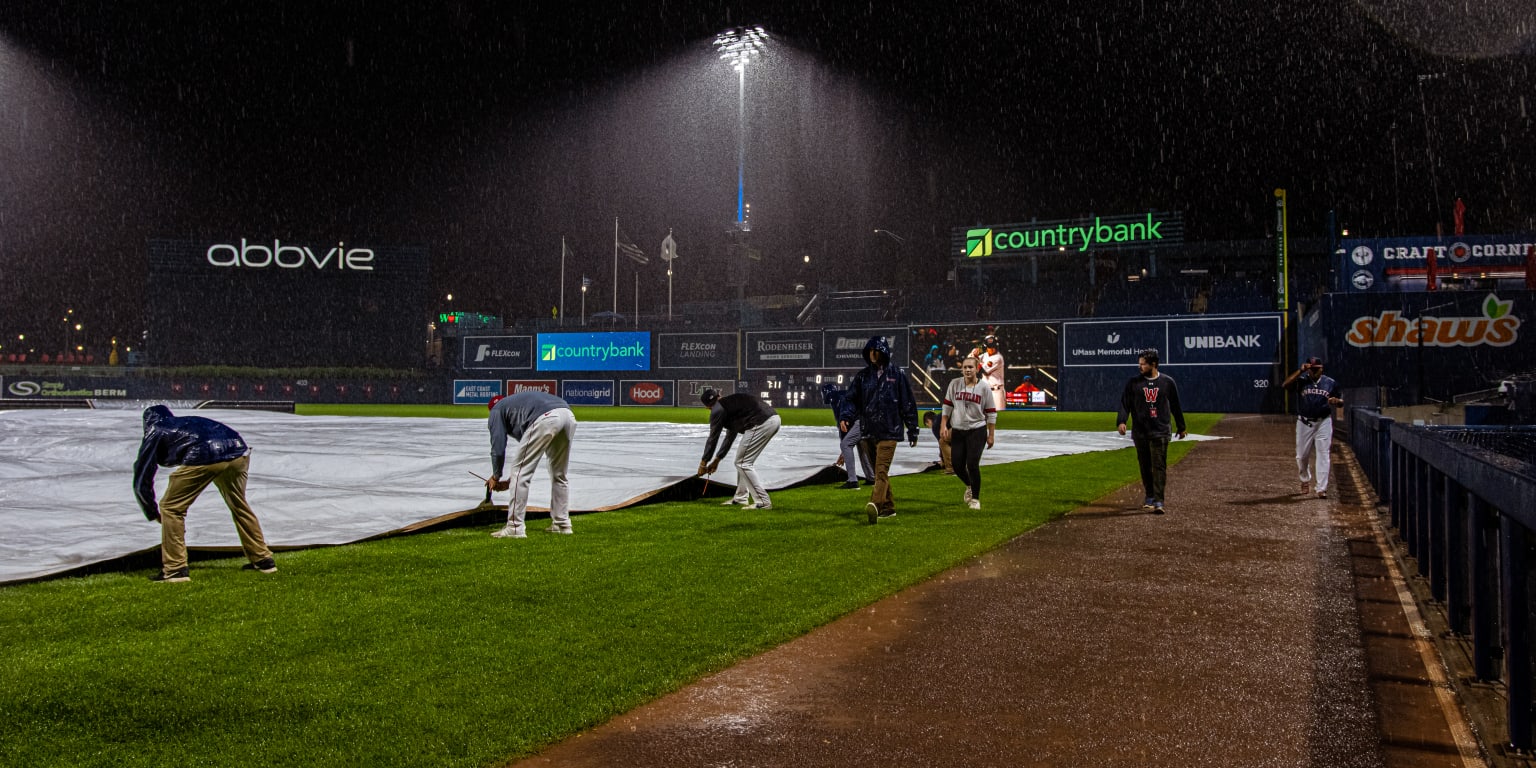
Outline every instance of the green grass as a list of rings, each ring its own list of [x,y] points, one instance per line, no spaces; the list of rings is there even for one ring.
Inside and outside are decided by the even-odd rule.
[[[894,480],[899,516],[873,527],[862,522],[865,493],[819,486],[776,492],[772,512],[726,510],[709,500],[660,504],[575,517],[575,537],[545,536],[538,521],[526,541],[492,539],[489,526],[279,554],[280,572],[269,577],[239,570],[239,559],[195,562],[191,584],[151,584],[143,572],[64,579],[0,589],[0,764],[22,766],[272,765],[277,766],[481,766],[525,755],[964,561],[1137,478],[1133,451],[1121,450],[984,468],[984,509],[963,511],[958,480],[935,473]],[[1102,430],[1113,418],[1105,414],[1006,414],[1049,430],[1082,421]],[[626,416],[629,409],[583,409],[578,419]],[[1207,432],[1216,415],[1190,417],[1193,430]],[[1174,443],[1169,460],[1182,458],[1192,444]],[[704,411],[677,408],[679,420]]]

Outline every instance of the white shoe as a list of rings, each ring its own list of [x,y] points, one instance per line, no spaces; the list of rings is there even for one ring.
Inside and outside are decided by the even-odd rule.
[[[748,501],[739,501],[733,498],[719,504],[722,506],[746,506],[751,503]]]
[[[552,525],[552,526],[545,530],[552,534],[558,534],[569,535],[573,534],[573,530],[569,527],[560,527]]]
[[[967,505],[969,509],[974,510],[980,510],[980,502],[976,499],[972,498],[967,501]]]
[[[526,532],[524,528],[515,526],[508,524],[501,529],[491,534],[494,538],[526,538]]]
[[[964,492],[963,499],[967,504],[973,500],[973,493],[971,488],[967,486]]]
[[[753,508],[761,510],[770,510],[773,508],[771,503],[767,502],[761,502],[753,506]]]

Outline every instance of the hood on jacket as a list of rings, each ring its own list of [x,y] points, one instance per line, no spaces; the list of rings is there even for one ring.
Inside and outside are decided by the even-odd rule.
[[[863,358],[866,363],[870,362],[870,353],[872,349],[876,354],[876,358],[874,364],[878,366],[885,366],[890,360],[890,348],[885,338],[880,336],[876,336],[869,339],[864,348],[863,353]]]
[[[167,406],[163,405],[155,405],[148,408],[143,412],[144,431],[146,435],[157,425],[161,422],[174,416]]]

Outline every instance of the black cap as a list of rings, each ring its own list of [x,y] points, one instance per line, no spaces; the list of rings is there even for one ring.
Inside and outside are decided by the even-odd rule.
[[[719,398],[719,393],[712,388],[705,388],[701,393],[700,397],[702,404],[708,407],[713,405]]]
[[[1316,365],[1320,366],[1323,365],[1323,360],[1319,357],[1315,356],[1311,356],[1306,359],[1306,364],[1311,365]]]

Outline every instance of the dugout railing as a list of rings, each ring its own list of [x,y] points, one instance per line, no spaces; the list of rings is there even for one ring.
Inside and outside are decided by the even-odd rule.
[[[1419,426],[1399,423],[1367,408],[1353,408],[1349,442],[1361,468],[1389,513],[1393,530],[1427,584],[1431,598],[1442,607],[1450,631],[1469,642],[1475,681],[1503,687],[1509,747],[1524,752],[1532,748],[1533,661],[1532,570],[1536,517],[1536,427]]]

